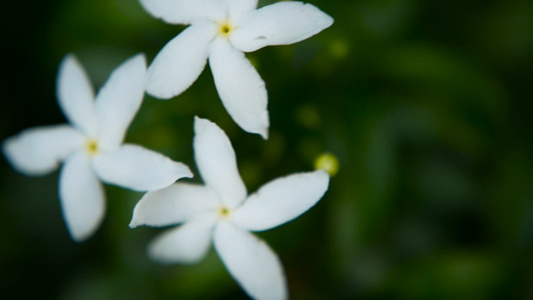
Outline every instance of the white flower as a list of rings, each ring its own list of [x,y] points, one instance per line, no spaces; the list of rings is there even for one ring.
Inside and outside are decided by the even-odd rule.
[[[102,185],[99,180],[139,191],[152,191],[166,187],[183,177],[193,177],[187,166],[173,161],[162,155],[136,145],[122,144],[127,129],[142,102],[146,69],[145,55],[138,55],[128,60],[116,69],[99,92],[95,99],[93,90],[84,69],[73,55],[68,55],[63,60],[60,66],[57,82],[57,94],[59,105],[72,126],[67,124],[32,128],[6,140],[3,144],[3,152],[15,169],[27,175],[43,175],[54,171],[60,162],[65,161],[60,174],[59,193],[63,215],[72,238],[77,241],[82,241],[91,236],[101,223],[105,212],[105,196]]]
[[[287,299],[286,279],[278,257],[267,245],[248,231],[264,231],[293,220],[315,205],[322,197],[328,188],[329,176],[323,171],[295,174],[274,180],[260,188],[257,192],[249,196],[237,169],[235,154],[228,138],[218,126],[208,120],[196,118],[194,145],[196,163],[205,185],[178,183],[159,191],[147,193],[135,207],[130,227],[135,227],[140,225],[163,226],[185,223],[181,226],[169,230],[154,240],[148,248],[150,257],[155,260],[165,263],[196,263],[208,253],[212,238],[215,247],[224,264],[232,276],[251,297],[259,299]]]
[[[154,16],[172,24],[192,24],[166,45],[156,57],[148,70],[146,89],[148,93],[158,98],[167,99],[180,94],[192,84],[203,70],[208,58],[214,78],[215,84],[223,104],[236,123],[247,132],[257,133],[268,139],[269,118],[267,108],[267,94],[264,82],[251,64],[246,58],[243,52],[251,52],[270,45],[282,45],[296,43],[312,36],[332,25],[333,19],[312,5],[300,2],[284,1],[256,9],[258,0],[139,0],[145,9]]]

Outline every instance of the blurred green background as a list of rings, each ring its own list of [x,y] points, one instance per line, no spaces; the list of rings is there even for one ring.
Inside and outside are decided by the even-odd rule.
[[[208,67],[188,91],[169,101],[159,101],[147,96],[125,140],[141,144],[187,164],[196,172],[191,145],[193,117],[197,115],[214,121],[226,131],[234,146],[243,178],[250,192],[275,177],[313,169],[314,160],[323,152],[333,153],[341,163],[339,173],[333,178],[326,196],[306,214],[285,226],[260,234],[279,255],[287,274],[291,299],[533,299],[533,104],[533,2],[528,0],[488,1],[355,0],[343,1],[312,0],[314,4],[335,18],[335,25],[316,36],[295,45],[264,48],[248,55],[267,84],[271,122],[269,141],[244,132],[234,124],[220,102]],[[58,172],[34,179],[15,173],[3,158],[0,162],[0,284],[3,299],[243,299],[247,297],[228,274],[213,249],[206,260],[194,266],[162,266],[147,260],[145,246],[161,229],[127,227],[133,208],[142,194],[107,185],[108,209],[104,224],[89,241],[79,244],[70,240],[61,216],[57,192]],[[66,53],[74,52],[86,67],[97,89],[119,63],[138,52],[145,52],[150,62],[164,44],[185,28],[166,24],[149,16],[135,0],[23,0],[1,2],[3,70],[0,133],[1,141],[29,127],[66,122],[55,100],[55,78],[59,62]],[[275,2],[260,0],[260,7]]]

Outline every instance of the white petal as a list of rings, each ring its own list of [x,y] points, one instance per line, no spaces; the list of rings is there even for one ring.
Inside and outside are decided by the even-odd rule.
[[[334,20],[329,16],[316,7],[311,4],[293,1],[280,2],[260,8],[247,14],[245,18],[240,25],[230,36],[231,43],[237,48],[246,52],[251,52],[270,45],[283,45],[292,44],[308,38],[316,34],[332,25]]]
[[[244,130],[248,132],[260,134],[264,139],[268,139],[269,118],[267,108],[267,93],[264,82],[252,65],[242,52],[234,48],[222,38],[218,38],[213,43],[209,60],[218,93],[226,109],[236,123]]]
[[[218,209],[221,204],[217,195],[210,189],[204,186],[200,185],[185,183],[176,183],[168,187],[157,191],[146,193],[134,208],[132,220],[129,225],[132,228],[143,225],[154,226],[167,226],[184,222],[192,218],[201,213]]]
[[[247,231],[235,227],[227,222],[222,222],[215,228],[214,239],[214,245],[224,264],[233,278],[234,278],[250,297],[257,299],[287,299],[287,286],[285,276],[279,259],[266,243]]]
[[[9,138],[4,141],[2,146],[4,154],[15,169],[20,172],[27,175],[43,175],[56,169],[61,162],[75,149],[81,147],[84,142],[84,136],[69,125],[55,125],[57,126],[38,127],[25,130],[15,136]]]
[[[214,23],[201,23],[203,24],[193,25],[186,29],[168,43],[165,46],[156,57],[148,69],[146,85],[146,91],[152,96],[163,99],[167,99],[179,95],[189,87],[198,77],[205,67],[211,42],[215,38],[216,27]]]
[[[164,188],[170,185],[180,178],[193,176],[188,167],[181,163],[172,161],[167,157],[155,152],[136,145],[124,144],[121,148],[95,155],[92,162],[94,168],[100,179],[107,183],[113,184],[131,189],[137,191],[152,191]]]
[[[140,2],[145,9],[154,17],[163,19],[165,22],[173,24],[190,24],[195,21],[204,20],[216,20],[221,18],[224,16],[222,8],[220,5],[218,0],[140,0]]]
[[[144,94],[144,83],[146,71],[146,64],[144,55],[140,54],[128,60],[115,69],[96,97],[96,113],[98,118],[99,130],[99,136],[98,140],[100,148],[105,148],[118,147],[122,142],[127,129],[139,108],[141,104]]]
[[[229,17],[234,25],[238,25],[242,17],[247,13],[254,10],[257,6],[259,0],[223,0],[225,5],[228,12]]]
[[[105,196],[102,185],[91,169],[89,159],[83,151],[78,151],[67,159],[61,171],[59,184],[61,205],[63,214],[67,227],[72,238],[77,241],[82,241],[90,237],[102,222],[105,212]]]
[[[249,196],[247,200],[236,210],[232,216],[232,221],[236,224],[249,230],[256,231],[267,230],[292,220],[304,213],[317,203],[322,197],[328,188],[329,180],[328,174],[321,170],[313,172],[296,174],[277,179],[268,183],[262,187],[255,193]]]
[[[57,96],[60,107],[64,114],[71,124],[78,128],[88,135],[95,135],[97,128],[96,116],[94,109],[94,93],[91,84],[85,71],[75,56],[71,54],[66,56],[62,61],[60,65],[57,81]]]
[[[214,214],[200,216],[176,228],[167,231],[155,239],[148,247],[148,254],[150,258],[161,263],[169,264],[174,263],[193,264],[203,259],[207,253],[210,245],[216,218]]]
[[[233,208],[239,205],[247,196],[247,191],[238,171],[237,167],[235,154],[231,144],[225,133],[214,123],[208,120],[195,117],[195,135],[193,145],[195,153],[195,160],[200,173],[206,185],[214,190],[220,197],[223,203],[229,208]]]

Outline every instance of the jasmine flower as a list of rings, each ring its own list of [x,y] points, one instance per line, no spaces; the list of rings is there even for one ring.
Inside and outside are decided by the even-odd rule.
[[[24,174],[33,176],[44,175],[58,168],[59,164],[64,161],[59,180],[59,194],[63,216],[71,237],[77,241],[82,241],[90,237],[99,226],[105,213],[105,195],[101,181],[139,191],[152,191],[166,187],[183,177],[192,177],[190,170],[183,164],[175,162],[160,154],[132,144],[122,144],[126,130],[140,106],[144,93],[144,83],[146,71],[145,55],[138,55],[125,62],[116,69],[99,92],[95,99],[93,90],[84,69],[73,55],[67,55],[61,63],[57,80],[57,96],[59,105],[70,124],[38,127],[26,130],[15,136],[7,139],[2,146],[4,154],[15,169]]]
[[[194,150],[196,163],[205,185],[182,183],[176,183],[162,190],[146,193],[135,207],[130,227],[143,225],[156,226],[165,226],[183,223],[181,226],[168,230],[153,241],[148,248],[149,257],[163,263],[178,263],[193,264],[204,258],[209,249],[212,240],[215,248],[229,272],[250,297],[260,299],[287,299],[287,286],[284,272],[279,259],[266,243],[255,236],[249,231],[265,231],[295,219],[316,204],[322,197],[328,188],[330,178],[324,170],[306,173],[299,173],[276,179],[262,186],[256,193],[249,195],[237,169],[235,154],[230,142],[225,133],[215,124],[205,119],[195,118],[195,126]]]
[[[194,82],[203,70],[208,59],[213,75],[216,87],[223,104],[236,123],[247,132],[260,134],[263,138],[268,139],[269,118],[267,108],[267,93],[264,82],[250,62],[245,56],[243,52],[252,52],[266,46],[292,44],[309,38],[333,24],[333,19],[313,5],[292,1],[284,1],[256,9],[258,0],[139,0],[144,8],[155,17],[163,19],[166,23],[191,25],[166,45],[156,57],[148,70],[146,89],[148,93],[158,98],[167,99],[182,93]]]

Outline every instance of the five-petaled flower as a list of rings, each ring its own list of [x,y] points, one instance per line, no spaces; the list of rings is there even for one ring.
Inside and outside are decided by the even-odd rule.
[[[126,130],[140,106],[144,95],[144,83],[146,72],[146,64],[144,55],[138,55],[125,62],[115,70],[95,98],[92,87],[83,68],[73,55],[68,55],[63,60],[60,66],[57,82],[57,94],[59,105],[71,124],[32,128],[6,140],[3,144],[3,152],[16,170],[28,175],[43,175],[55,170],[60,162],[65,161],[60,174],[59,193],[63,215],[72,238],[77,241],[82,241],[91,236],[101,223],[105,212],[105,195],[99,179],[105,182],[139,191],[152,191],[166,187],[183,177],[193,177],[189,168],[183,164],[175,162],[164,156],[136,145],[122,144]]]
[[[216,87],[223,104],[236,123],[247,132],[260,134],[263,138],[268,139],[269,118],[267,108],[267,93],[264,82],[249,61],[245,58],[244,52],[251,52],[270,45],[283,45],[295,43],[313,36],[331,25],[334,21],[331,17],[312,5],[291,1],[280,2],[257,9],[257,0],[139,0],[145,9],[154,16],[163,19],[166,23],[191,25],[166,45],[156,57],[148,70],[146,89],[148,93],[158,98],[167,99],[182,93],[194,82],[203,70],[208,59],[212,71]]]
[[[212,240],[216,249],[228,271],[241,286],[251,297],[259,299],[287,299],[287,284],[281,264],[277,256],[268,245],[248,231],[264,231],[293,220],[315,205],[322,197],[328,188],[330,176],[324,171],[294,174],[271,181],[249,196],[237,169],[235,154],[230,142],[224,132],[216,125],[208,120],[195,118],[195,126],[194,150],[196,163],[205,185],[177,183],[161,190],[147,193],[135,207],[130,227],[142,225],[163,226],[185,223],[181,226],[169,230],[154,240],[148,248],[149,255],[155,260],[165,263],[193,263],[202,259],[208,251]]]

